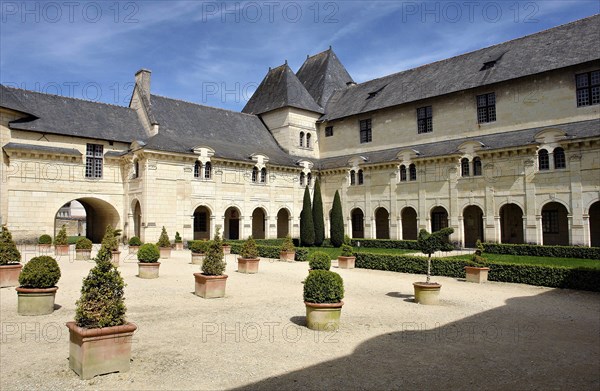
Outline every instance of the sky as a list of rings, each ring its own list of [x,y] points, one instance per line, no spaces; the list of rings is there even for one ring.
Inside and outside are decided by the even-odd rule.
[[[0,82],[9,86],[124,106],[129,105],[135,73],[142,68],[152,70],[152,93],[201,104],[240,111],[271,67],[279,66],[286,61],[295,72],[308,56],[332,48],[355,81],[362,82],[506,41],[599,13],[600,1],[553,0],[537,1],[288,1],[65,1],[0,1]]]

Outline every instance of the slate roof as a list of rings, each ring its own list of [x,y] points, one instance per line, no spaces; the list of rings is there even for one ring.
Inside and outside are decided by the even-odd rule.
[[[263,154],[269,157],[269,163],[280,165],[294,166],[297,159],[283,151],[266,127],[257,116],[200,105],[155,95],[151,95],[150,100],[154,114],[160,126],[159,133],[147,140],[145,149],[185,153],[192,153],[193,148],[197,146],[207,146],[215,150],[215,157],[244,161],[250,161],[251,154]]]
[[[287,64],[269,70],[267,74],[242,111],[244,113],[257,115],[281,108],[286,107],[293,107],[319,113],[324,113],[323,109],[319,106]]]
[[[326,107],[327,111],[321,120],[332,120],[454,92],[491,84],[583,63],[600,60],[599,40],[600,32],[600,14],[551,29],[472,52],[366,82],[334,93]],[[486,70],[481,70],[484,63],[496,60],[496,65]],[[368,99],[369,94],[378,91],[374,97]]]
[[[4,86],[3,90],[8,90],[23,108],[24,112],[34,112],[35,116],[12,121],[9,125],[11,129],[28,130],[63,135],[129,143],[138,139],[143,139],[147,137],[135,111],[130,108],[42,93],[12,88]]]
[[[335,89],[346,89],[348,83],[353,83],[353,80],[334,52],[330,47],[329,49],[310,57],[308,57],[296,74],[298,78],[306,89],[314,99],[316,103],[322,107],[325,107]]]
[[[30,108],[25,108],[13,92],[13,90],[1,84],[0,85],[0,107],[8,108],[9,109],[34,116],[35,116]]]
[[[458,147],[462,144],[469,141],[480,142],[485,145],[483,151],[512,148],[528,145],[538,145],[534,138],[537,133],[546,129],[559,129],[567,133],[567,139],[581,139],[593,137],[600,137],[600,119],[576,122],[566,124],[532,128],[528,129],[473,137],[466,137],[425,144],[418,144],[371,152],[367,152],[322,159],[315,164],[316,168],[323,170],[335,168],[348,167],[348,162],[352,157],[360,155],[368,159],[365,164],[373,164],[396,161],[397,154],[401,151],[412,149],[419,152],[419,158],[424,158],[448,155],[459,154]]]
[[[53,154],[54,155],[59,155],[79,157],[83,155],[79,150],[70,148],[65,148],[45,146],[38,145],[17,143],[9,142],[2,147],[6,151],[16,150],[19,151],[33,151]]]

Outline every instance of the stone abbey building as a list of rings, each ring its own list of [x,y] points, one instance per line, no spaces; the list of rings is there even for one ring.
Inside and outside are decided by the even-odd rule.
[[[0,86],[0,137],[2,152],[2,180],[0,184],[0,222],[8,225],[17,241],[33,241],[42,233],[54,234],[55,220],[61,208],[76,200],[86,208],[86,236],[99,242],[108,223],[123,229],[124,236],[155,242],[163,225],[173,237],[178,230],[185,240],[211,237],[219,225],[226,238],[298,236],[304,188],[321,179],[325,210],[329,212],[335,191],[340,190],[348,235],[357,238],[415,239],[419,228],[435,231],[448,225],[456,230],[452,239],[469,248],[478,239],[492,242],[600,246],[600,15],[595,16],[476,51],[358,84],[354,81],[331,49],[307,58],[297,73],[286,64],[270,70],[241,113],[196,104],[152,94],[150,70],[139,70],[129,108]]]

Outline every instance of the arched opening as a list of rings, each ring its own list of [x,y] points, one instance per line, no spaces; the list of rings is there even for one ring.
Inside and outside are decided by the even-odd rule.
[[[439,206],[432,209],[431,214],[431,232],[436,232],[444,228],[448,227],[448,213],[444,207]]]
[[[304,132],[300,132],[299,137],[299,146],[302,147],[304,146],[304,134],[305,136]]]
[[[464,177],[468,177],[469,175],[469,161],[467,158],[463,158],[462,160],[461,158],[461,176]]]
[[[100,243],[104,235],[106,228],[109,224],[114,227],[120,227],[120,218],[118,212],[112,205],[105,201],[95,198],[85,197],[70,201],[64,204],[55,215],[55,235],[61,228],[63,224],[67,227],[67,236],[84,236],[96,243]]]
[[[133,208],[132,209],[133,215],[133,219],[134,227],[133,234],[139,238],[141,237],[141,206],[138,200],[134,200]]]
[[[312,134],[308,133],[306,135],[306,148],[311,148],[311,135]]]
[[[417,214],[415,210],[411,207],[406,207],[401,211],[402,225],[402,240],[417,240],[418,230],[417,218]]]
[[[538,151],[538,169],[541,170],[549,170],[550,166],[549,161],[549,156],[547,150],[543,149],[542,149]]]
[[[354,208],[351,213],[352,229],[352,238],[364,238],[364,216],[363,211],[358,208]]]
[[[194,240],[207,239],[207,240],[211,238],[210,225],[211,212],[206,206],[200,206],[194,210],[194,221],[193,226],[194,232],[193,236]]]
[[[364,183],[364,177],[363,170],[358,170],[357,178],[358,180],[358,185],[363,185]]]
[[[590,238],[591,236],[591,246],[596,247],[600,247],[600,201],[597,201],[590,207],[589,212]]]
[[[254,239],[265,239],[266,225],[266,215],[265,211],[261,208],[256,208],[252,214],[252,235]]]
[[[513,203],[504,205],[500,209],[501,243],[518,244],[524,244],[523,218],[523,212],[519,206]]]
[[[542,207],[542,223],[543,245],[569,245],[569,239],[568,212],[564,205],[557,202],[550,202]]]
[[[405,165],[401,165],[400,168],[400,181],[406,181],[407,179],[407,174]]]
[[[416,181],[417,179],[417,175],[416,168],[415,164],[410,164],[409,169],[409,177],[410,181]]]
[[[352,170],[350,172],[350,185],[353,186],[354,186],[356,182],[355,181],[355,172],[356,171]]]
[[[385,208],[381,207],[375,211],[376,235],[376,239],[390,239],[389,228],[389,213]]]
[[[287,209],[281,208],[283,209],[280,209],[277,215],[277,236],[278,238],[282,238],[286,237],[289,233],[289,220],[290,215]]]
[[[477,240],[484,241],[483,212],[480,207],[473,205],[466,207],[463,211],[464,240],[465,247],[470,248],[474,248]]]
[[[223,235],[225,239],[234,240],[238,240],[239,237],[240,211],[236,207],[229,207],[226,211],[224,217],[224,230]]]

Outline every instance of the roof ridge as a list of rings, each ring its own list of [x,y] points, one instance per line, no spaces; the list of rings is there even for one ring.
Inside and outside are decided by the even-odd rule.
[[[194,102],[189,101],[182,99],[167,97],[159,94],[155,94],[153,93],[149,95],[152,97],[157,97],[170,100],[184,103],[196,106],[227,112],[235,114],[239,114],[256,118],[258,118],[256,115],[227,109],[218,107],[201,104]]]

